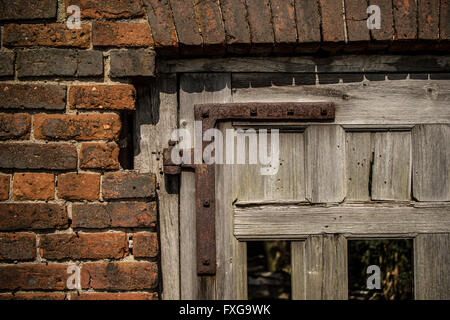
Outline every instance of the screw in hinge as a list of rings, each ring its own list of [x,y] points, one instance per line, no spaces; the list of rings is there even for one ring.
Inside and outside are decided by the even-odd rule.
[[[208,200],[204,200],[203,205],[203,207],[208,208],[210,207],[210,201]]]
[[[209,113],[206,111],[205,110],[202,114],[203,119],[204,118],[208,118],[209,117]]]
[[[257,116],[257,109],[254,107],[253,106],[250,110],[250,115],[253,116]]]
[[[321,114],[322,116],[326,116],[327,114],[328,113],[326,109],[321,109]]]
[[[289,109],[287,113],[289,117],[290,116],[293,116],[294,114],[294,110],[293,109]]]
[[[206,258],[202,259],[202,264],[205,266],[209,266],[210,264],[210,260]]]

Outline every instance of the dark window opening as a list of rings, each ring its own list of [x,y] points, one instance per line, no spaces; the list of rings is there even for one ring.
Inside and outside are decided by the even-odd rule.
[[[348,241],[348,277],[349,293],[348,295],[350,300],[408,300],[413,299],[413,240],[409,239],[403,239],[401,240],[354,240]],[[369,266],[375,266],[379,267],[380,280],[378,286],[376,282],[376,267],[368,270]]]
[[[286,241],[269,241],[267,242],[247,242],[247,266],[248,272],[247,276],[248,286],[248,300],[261,299],[279,299],[286,300],[291,298],[291,270],[290,243]]]

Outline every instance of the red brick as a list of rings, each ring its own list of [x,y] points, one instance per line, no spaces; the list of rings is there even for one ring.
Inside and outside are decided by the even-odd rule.
[[[123,85],[93,85],[71,86],[69,90],[69,104],[71,108],[84,109],[105,110],[103,109],[120,110],[134,110],[135,108],[136,91],[134,86],[125,84]]]
[[[58,229],[68,228],[68,217],[66,207],[58,204],[30,203],[0,203],[0,230],[4,231],[25,230]]]
[[[269,48],[272,48],[274,40],[274,37],[270,4],[268,0],[246,0],[247,7],[248,11],[248,18],[252,43],[252,47],[257,46],[261,46]]]
[[[36,46],[59,47],[67,47],[90,48],[90,39],[91,29],[90,25],[83,24],[80,29],[71,29],[67,28],[66,24],[53,23],[51,24],[9,24],[4,27],[3,44],[6,47],[31,47]]]
[[[31,169],[65,170],[76,169],[77,165],[77,152],[75,146],[68,144],[45,144],[25,143],[21,144],[15,143],[5,143],[0,145],[0,168]]]
[[[65,174],[58,175],[58,197],[63,199],[70,200],[99,200],[100,188],[100,175],[92,173],[69,173]]]
[[[393,13],[392,4],[392,0],[369,0],[369,5],[377,5],[380,7],[381,19],[381,29],[374,29],[370,30],[373,39],[383,41],[389,41],[393,39],[394,33],[393,24],[394,26]]]
[[[170,53],[175,55],[178,51],[178,46],[177,33],[176,31],[172,13],[168,0],[142,0],[147,9],[148,20],[149,22],[154,43],[156,47],[163,47]]]
[[[0,114],[0,140],[15,139],[29,139],[30,137],[31,120],[31,116],[27,114]]]
[[[116,143],[82,143],[80,151],[80,168],[85,169],[102,169],[106,170],[119,169],[119,163],[118,159],[119,155],[119,148]]]
[[[203,40],[200,31],[200,27],[198,23],[194,6],[194,1],[176,0],[170,0],[174,22],[177,30],[178,41],[180,48],[182,54],[200,54],[204,51],[202,46]]]
[[[13,300],[65,300],[66,294],[61,292],[16,292],[15,294],[14,292]]]
[[[57,12],[57,2],[54,0],[15,0],[13,1],[4,1],[0,2],[1,6],[0,11],[0,20],[8,20],[39,19],[43,19],[56,18]]]
[[[127,255],[128,251],[128,238],[126,233],[122,232],[108,232],[106,233],[98,233],[94,234],[88,233],[66,234],[45,234],[41,235],[39,245],[40,249],[40,253],[43,258],[51,260],[72,259],[120,259]]]
[[[158,254],[158,239],[156,233],[146,232],[139,233],[135,233],[133,236],[133,255],[138,258],[155,258]]]
[[[300,43],[320,42],[321,38],[320,31],[320,19],[318,1],[309,1],[295,0],[295,4],[297,24],[298,42]]]
[[[417,17],[416,13],[417,9],[415,2],[415,0],[393,0],[393,5],[394,19],[395,29],[396,33],[394,37],[395,40],[416,39],[417,37]]]
[[[440,3],[440,39],[443,40],[450,40],[450,1],[446,0],[441,0]]]
[[[0,201],[2,200],[6,200],[9,198],[10,180],[10,176],[8,175],[0,175]]]
[[[204,50],[206,54],[210,54],[225,53],[225,45],[226,41],[225,36],[225,31],[221,12],[218,1],[199,1],[195,1],[195,5],[203,39]]]
[[[97,263],[84,263],[81,270],[81,285],[83,289],[87,289],[91,288],[101,290],[143,290],[156,288],[158,281],[158,275],[157,264],[153,262],[101,262]]]
[[[432,40],[439,39],[439,12],[440,0],[418,0],[418,27],[419,31],[418,38],[424,40]]]
[[[294,1],[278,0],[271,0],[271,5],[273,20],[275,42],[279,44],[296,44],[297,40],[297,35],[295,15],[294,5]]]
[[[96,140],[117,140],[121,127],[120,117],[116,114],[108,113],[106,114],[82,114],[76,115],[38,114],[34,116],[34,135],[36,139],[55,140],[77,140],[81,141]]]
[[[0,84],[0,108],[7,109],[37,109],[60,110],[64,110],[66,105],[66,87],[57,85],[33,85],[11,84]]]
[[[155,227],[156,223],[156,202],[113,202],[106,204],[73,204],[72,209],[72,228],[78,228],[95,229],[99,228],[120,227],[128,228],[143,227]]]
[[[370,34],[369,30],[367,26],[367,21],[368,15],[366,11],[367,9],[367,0],[345,0],[345,14],[347,29],[348,41],[370,41]]]
[[[155,195],[156,182],[154,174],[141,174],[133,172],[115,172],[111,173],[108,173],[103,176],[103,181],[102,186],[104,199],[115,199],[138,198],[153,198]]]
[[[12,265],[0,266],[0,290],[37,290],[41,289],[46,290],[62,290],[66,289],[66,282],[68,277],[70,276],[67,272],[68,265],[58,264],[23,264],[19,265]]]
[[[323,41],[328,42],[344,42],[345,40],[343,15],[343,5],[341,1],[318,0],[320,1],[322,24],[322,31]]]
[[[26,233],[0,233],[0,260],[12,261],[15,260],[20,261],[31,260],[35,259],[36,255],[36,237],[34,234]]]
[[[19,173],[14,175],[13,186],[14,199],[40,200],[50,200],[54,199],[55,190],[54,181],[54,175],[45,173]]]
[[[112,22],[94,22],[93,27],[93,46],[120,47],[149,47],[153,46],[153,41],[148,23],[134,23]]]
[[[99,19],[103,18],[110,19],[129,18],[140,17],[144,15],[144,12],[140,0],[129,0],[125,1],[121,0],[73,0],[69,1],[66,1],[66,7],[72,5],[76,5],[80,7],[81,11],[81,18],[90,18]]]
[[[158,300],[158,294],[153,292],[154,293],[142,292],[121,292],[117,293],[101,292],[82,292],[78,293],[71,293],[71,300]]]

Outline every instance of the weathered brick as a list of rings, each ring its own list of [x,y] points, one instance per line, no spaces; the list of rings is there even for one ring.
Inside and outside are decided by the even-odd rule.
[[[194,6],[194,1],[176,0],[170,0],[170,4],[172,8],[173,17],[174,23],[177,28],[178,43],[182,54],[201,54],[203,51],[203,40],[200,33],[200,27],[198,23]]]
[[[259,46],[273,48],[274,36],[271,13],[269,0],[246,0],[247,7],[248,13],[248,18],[250,30],[251,37],[252,47]]]
[[[120,117],[116,114],[110,113],[108,114],[82,114],[76,115],[38,114],[34,116],[34,135],[36,139],[55,140],[77,140],[81,141],[96,140],[114,140],[118,138],[121,127]]]
[[[85,169],[102,169],[106,170],[119,169],[119,163],[118,159],[119,155],[119,148],[116,143],[83,143],[80,150],[80,168]]]
[[[273,20],[275,42],[278,44],[296,44],[297,40],[297,33],[296,26],[294,5],[294,1],[278,0],[271,0],[271,5]]]
[[[12,299],[10,300],[65,300],[66,294],[61,292],[17,292],[12,295]]]
[[[0,114],[0,140],[15,139],[29,139],[30,137],[31,120],[31,116],[27,114]]]
[[[100,175],[92,173],[69,173],[65,174],[58,175],[58,197],[63,199],[70,200],[99,200],[100,186]]]
[[[0,174],[0,201],[2,200],[6,200],[9,198],[10,180],[10,175],[6,175]]]
[[[156,47],[164,47],[167,52],[175,55],[178,51],[177,33],[174,22],[172,12],[169,5],[169,0],[142,0],[147,9],[146,11],[153,38],[154,43]],[[175,7],[173,11],[176,11]]]
[[[417,39],[417,17],[416,13],[417,9],[416,5],[415,0],[393,0],[394,21],[396,34],[394,35],[394,39],[396,40]]]
[[[446,0],[441,0],[440,3],[440,11],[439,9],[440,15],[440,39],[443,40],[450,40],[450,1]]]
[[[36,235],[29,233],[0,233],[0,260],[7,261],[15,261],[13,260],[22,261],[31,260],[35,259],[36,255]]]
[[[419,30],[418,39],[432,40],[439,39],[439,12],[440,0],[418,0],[418,32]]]
[[[0,266],[0,289],[5,290],[65,290],[67,279],[70,276],[67,272],[68,265],[60,264],[22,264],[20,265],[10,265]]]
[[[298,40],[299,44],[305,43],[316,42],[320,42],[321,38],[320,31],[320,19],[318,1],[309,1],[295,0],[295,5],[297,22],[297,26]]]
[[[14,53],[12,52],[0,52],[0,77],[10,77],[14,75]]]
[[[138,292],[119,292],[115,293],[107,292],[82,292],[78,293],[71,293],[71,300],[158,300],[158,293]]]
[[[126,0],[128,1],[120,0],[73,0],[69,1],[66,1],[66,8],[70,5],[76,5],[80,7],[81,11],[81,18],[90,18],[99,19],[103,18],[110,19],[129,18],[140,17],[144,15],[144,12],[140,0]]]
[[[126,233],[122,232],[109,232],[105,233],[98,233],[94,234],[88,233],[66,234],[45,234],[41,235],[39,244],[41,256],[46,259],[54,260],[69,259],[119,259],[124,257],[128,252],[128,238]]]
[[[52,76],[73,77],[99,76],[103,74],[103,52],[94,50],[82,51],[73,49],[40,48],[42,49],[33,49],[17,52],[17,72],[19,77],[48,77]]]
[[[158,254],[158,243],[157,234],[149,232],[143,232],[139,233],[135,233],[133,236],[133,255],[138,258],[155,258]]]
[[[110,75],[114,77],[147,76],[155,76],[155,54],[153,50],[147,49],[121,49],[119,50],[111,50],[110,55],[110,64],[111,62]]]
[[[44,19],[56,18],[57,10],[57,1],[53,0],[13,0],[15,1],[7,0],[0,0],[0,20]]]
[[[135,23],[113,22],[94,22],[93,27],[93,46],[110,47],[149,47],[153,46],[153,43],[149,25],[146,23]]]
[[[84,109],[91,109],[102,110],[106,109],[119,110],[134,110],[135,108],[136,91],[133,85],[124,84],[122,85],[93,85],[71,86],[69,90],[69,104],[71,108]]]
[[[0,203],[0,230],[4,231],[25,230],[58,229],[68,228],[68,216],[65,206],[57,204],[31,203]]]
[[[55,23],[51,24],[9,24],[4,27],[3,44],[6,47],[31,47],[36,46],[59,47],[67,47],[90,48],[90,39],[91,29],[90,25],[83,24],[80,29],[68,29],[65,23]]]
[[[344,27],[344,23],[342,15],[343,13],[343,3],[340,1],[319,0],[320,2],[321,13],[322,21],[322,33],[323,41],[328,42],[341,42],[345,41]]]
[[[155,202],[112,202],[114,203],[102,204],[73,204],[72,209],[72,228],[99,228],[122,227],[128,228],[131,227],[154,227],[156,222],[156,206]]]
[[[84,263],[81,270],[81,285],[83,289],[88,289],[90,288],[102,290],[136,290],[155,289],[158,283],[158,275],[157,264],[153,262],[100,262],[96,263]]]
[[[59,110],[64,110],[66,105],[66,86],[51,85],[5,84],[0,84],[0,108],[5,109],[36,109]]]
[[[380,7],[381,17],[381,29],[374,29],[370,30],[371,35],[374,40],[385,41],[389,41],[393,39],[394,33],[393,24],[394,26],[393,13],[392,4],[392,0],[369,0],[369,5],[377,5]]]
[[[54,175],[49,173],[15,173],[13,181],[13,193],[15,199],[42,200],[50,200],[54,199],[55,190],[54,181]]]
[[[366,11],[367,9],[367,0],[345,0],[345,16],[347,28],[348,40],[351,41],[370,41],[370,34],[369,30],[367,26],[367,21],[368,15]]]
[[[154,174],[141,174],[133,172],[111,172],[113,173],[108,173],[103,176],[103,181],[102,186],[104,199],[116,199],[139,198],[150,198],[155,196],[155,190],[156,182]]]
[[[77,152],[75,146],[68,144],[42,144],[26,143],[22,144],[12,143],[4,143],[0,145],[0,168],[17,169],[36,169],[59,170],[77,169]]]
[[[196,0],[195,5],[203,39],[204,50],[206,54],[221,54],[225,52],[225,45],[226,41],[223,20],[221,12],[218,1],[202,1]]]

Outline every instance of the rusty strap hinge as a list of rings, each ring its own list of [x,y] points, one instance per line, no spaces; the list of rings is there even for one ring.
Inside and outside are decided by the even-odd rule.
[[[194,116],[196,121],[202,121],[202,132],[214,127],[218,121],[246,121],[250,120],[265,121],[332,121],[335,117],[335,107],[333,103],[323,102],[310,102],[306,103],[254,103],[210,104],[194,105]],[[171,157],[175,142],[170,142],[170,147],[164,150],[164,174],[169,175],[180,175],[183,167],[195,170],[196,202],[197,253],[197,275],[214,275],[216,271],[216,246],[215,223],[215,166],[204,164],[183,164],[178,165],[173,163]],[[183,150],[180,152],[190,152],[190,159],[193,159],[193,150]],[[206,146],[209,142],[203,142],[202,151]]]

